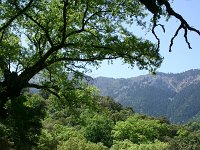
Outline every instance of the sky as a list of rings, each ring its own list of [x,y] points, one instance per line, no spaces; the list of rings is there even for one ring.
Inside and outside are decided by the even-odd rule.
[[[160,68],[156,71],[167,73],[180,73],[192,69],[200,69],[200,36],[196,33],[192,32],[188,32],[188,38],[191,45],[192,49],[189,49],[185,41],[183,34],[184,33],[182,29],[181,31],[174,41],[174,44],[172,48],[172,52],[169,52],[170,41],[174,34],[177,28],[179,27],[180,23],[177,19],[171,18],[168,22],[162,21],[161,23],[165,25],[166,32],[164,33],[157,27],[157,34],[161,41],[160,50],[160,54],[165,58]],[[128,78],[146,74],[149,72],[145,70],[140,70],[136,67],[130,69],[129,65],[124,65],[120,60],[116,60],[114,63],[109,65],[107,61],[104,61],[99,69],[93,68],[91,73],[87,74],[93,77],[98,77],[100,76],[116,78]],[[174,0],[172,6],[175,11],[182,15],[185,20],[193,27],[200,30],[200,0]],[[132,29],[133,27],[126,27],[131,31],[137,36],[142,37],[151,41],[155,43],[156,41],[155,37],[153,36],[151,32],[147,33],[138,28],[136,30],[134,26],[134,32]]]

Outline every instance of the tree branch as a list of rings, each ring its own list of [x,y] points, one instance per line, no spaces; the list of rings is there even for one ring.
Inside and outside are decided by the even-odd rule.
[[[28,67],[30,68],[26,68],[19,76],[19,77],[21,81],[22,85],[27,83],[30,79],[40,71],[47,67],[49,65],[46,65],[46,60],[55,52],[61,49],[61,48],[69,46],[74,45],[73,43],[66,43],[68,44],[59,45],[51,47],[36,63],[33,64],[35,65]]]
[[[88,9],[88,4],[87,4],[86,8],[83,14],[82,23],[81,29],[73,31],[69,33],[65,36],[65,39],[70,36],[76,34],[80,33],[84,31],[85,31],[85,26],[86,22],[85,24],[85,19]]]
[[[160,47],[160,40],[157,35],[155,31],[155,29],[157,26],[157,15],[154,14],[153,19],[153,23],[152,32],[155,37],[157,40],[158,45],[157,48],[158,50]]]
[[[168,0],[152,0],[154,1],[146,0],[138,0],[143,4],[144,4],[151,13],[154,14],[153,20],[153,24],[152,31],[153,35],[154,35],[158,42],[158,49],[160,45],[160,40],[157,36],[154,30],[155,30],[155,27],[158,26],[156,22],[157,22],[158,18],[163,14],[161,14],[162,10],[161,6],[164,5],[166,8],[166,13],[167,11],[168,15],[173,16],[178,19],[181,23],[181,24],[177,30],[176,31],[174,35],[171,39],[171,42],[169,47],[169,51],[170,53],[173,45],[173,42],[175,38],[176,38],[180,30],[183,29],[184,31],[184,37],[189,49],[191,49],[191,46],[187,36],[188,36],[188,30],[192,31],[200,35],[200,31],[190,26],[184,18],[179,14],[172,9],[170,3],[169,4]],[[161,26],[163,29],[164,31],[164,28],[165,27]]]
[[[26,16],[31,20],[38,26],[43,30],[49,42],[52,47],[54,46],[54,44],[49,34],[48,30],[46,30],[44,26],[43,26],[36,20],[31,16],[29,14],[25,13],[24,12],[25,16]]]
[[[182,27],[182,23],[176,31],[174,35],[171,40],[171,42],[169,48],[169,52],[171,52],[171,49],[173,45],[173,40],[174,42],[175,36],[176,38],[178,34]]]
[[[89,7],[89,6],[88,2],[85,10],[83,14],[82,22],[82,26],[81,29],[74,31],[71,32],[66,35],[66,38],[72,35],[80,33],[86,31],[87,32],[89,32],[85,30],[85,26],[91,18],[95,16],[96,15],[101,14],[99,13],[112,12],[110,11],[103,11],[101,10],[96,12],[91,15],[86,19],[87,15],[86,15],[88,11]]]
[[[48,92],[54,95],[58,98],[60,98],[60,97],[57,93],[57,92],[50,89],[51,88],[53,87],[49,87],[44,85],[40,85],[32,83],[28,83],[26,86],[26,88],[33,88],[46,90]]]
[[[12,23],[14,20],[25,12],[26,12],[28,8],[30,8],[32,4],[34,1],[35,0],[30,0],[28,4],[27,4],[25,8],[21,9],[17,9],[20,10],[18,13],[11,18],[1,27],[0,28],[0,32],[1,32],[7,28],[11,23],[12,25]]]
[[[66,17],[67,11],[67,7],[69,4],[68,0],[66,0],[65,2],[64,0],[63,13],[63,26],[62,39],[61,43],[64,44],[66,37],[66,33],[67,19],[67,15]]]
[[[191,47],[187,37],[188,30],[195,32],[199,35],[200,35],[200,31],[190,26],[184,18],[179,14],[174,11],[171,7],[169,2],[164,0],[163,0],[163,4],[164,4],[169,15],[176,17],[179,21],[180,19],[181,24],[177,30],[173,38],[177,37],[175,36],[179,31],[181,28],[184,29],[184,34],[185,40],[188,45],[188,46],[191,50]],[[170,51],[173,44],[172,42],[170,45]]]
[[[96,61],[100,60],[98,61],[105,60],[110,60],[119,58],[119,56],[111,56],[107,57],[93,56],[95,57],[87,58],[70,58],[62,57],[55,59],[53,59],[47,62],[46,65],[49,66],[57,62],[66,61],[82,62],[92,62]]]
[[[87,6],[89,5],[88,2],[87,2],[85,10],[83,14],[82,23],[82,29],[86,28],[85,27],[86,21],[85,23],[85,18],[86,18],[89,7]]]
[[[4,41],[3,40],[3,37],[5,33],[5,31],[4,29],[1,33],[0,42]]]

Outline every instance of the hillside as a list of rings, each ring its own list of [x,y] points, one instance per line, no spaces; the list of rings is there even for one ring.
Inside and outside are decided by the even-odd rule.
[[[101,95],[106,96],[110,96],[123,105],[126,106],[132,107],[136,112],[158,117],[164,116],[168,118],[171,122],[176,123],[184,123],[190,120],[195,118],[199,118],[200,110],[200,70],[194,69],[196,70],[191,70],[181,73],[176,74],[168,73],[170,74],[162,73],[158,72],[156,76],[150,75],[146,75],[125,79],[119,79],[100,77],[94,79],[93,84],[100,89]]]

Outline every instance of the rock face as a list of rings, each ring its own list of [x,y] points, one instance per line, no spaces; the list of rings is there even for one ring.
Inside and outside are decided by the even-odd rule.
[[[105,96],[109,96],[113,97],[116,101],[120,102],[122,105],[132,107],[136,112],[146,114],[157,117],[163,116],[168,118],[171,122],[176,123],[184,123],[192,119],[199,118],[200,114],[200,70],[190,70],[182,73],[174,74],[159,73],[155,76],[151,75],[145,75],[132,78],[124,79],[119,79],[100,77],[94,79],[92,83],[100,89],[101,95]]]

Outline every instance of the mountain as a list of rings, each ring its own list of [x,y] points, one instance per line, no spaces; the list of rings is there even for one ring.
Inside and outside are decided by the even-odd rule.
[[[135,112],[141,113],[149,115],[156,117],[164,117],[168,118],[171,122],[176,123],[185,123],[195,118],[199,118],[200,112],[200,70],[195,69],[184,72],[176,74],[168,73],[169,74],[159,72],[155,75],[144,75],[136,77],[124,79],[125,78],[118,79],[102,77],[94,78],[93,83],[96,87],[100,89],[101,95],[113,97],[117,101],[123,105],[128,106],[133,108]]]

